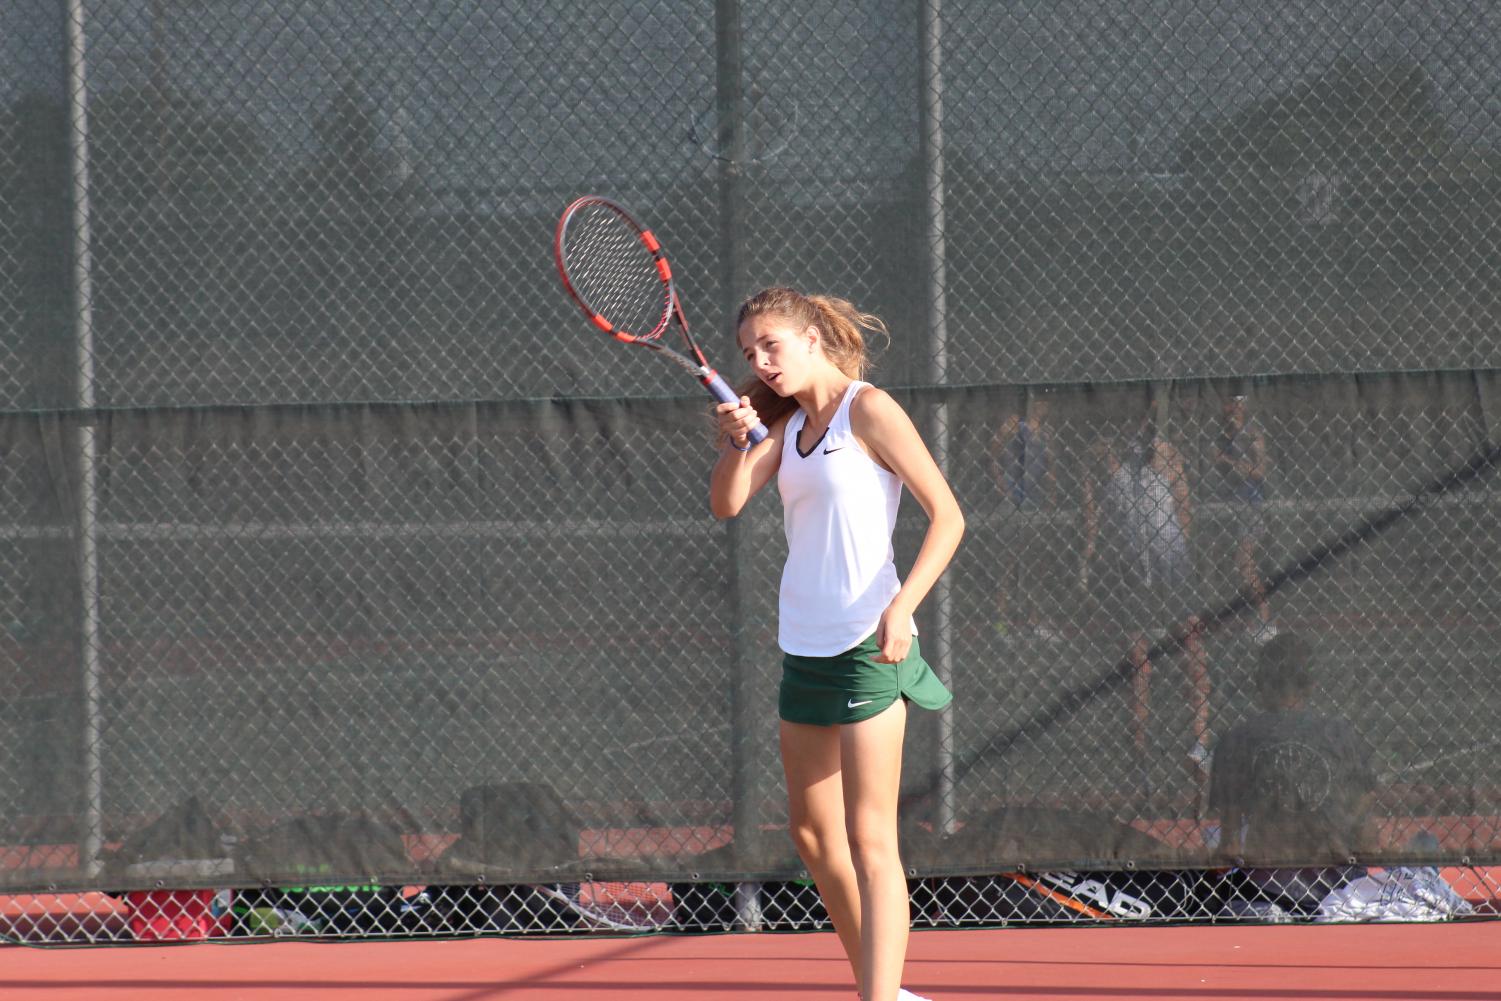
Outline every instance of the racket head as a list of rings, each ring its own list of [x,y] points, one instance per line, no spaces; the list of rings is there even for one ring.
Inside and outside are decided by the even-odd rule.
[[[587,195],[572,201],[564,210],[555,233],[555,260],[565,289],[595,326],[624,342],[653,341],[660,337],[670,323],[677,302],[669,264],[657,238],[622,206],[601,196]]]

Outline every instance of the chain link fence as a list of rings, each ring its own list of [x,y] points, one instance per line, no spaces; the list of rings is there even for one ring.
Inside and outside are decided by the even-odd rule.
[[[548,247],[561,206],[585,190],[617,197],[649,220],[672,254],[689,318],[727,370],[736,354],[724,320],[744,293],[777,282],[845,295],[891,324],[876,375],[917,417],[964,505],[970,534],[920,618],[925,651],[957,693],[952,710],[912,718],[902,789],[915,923],[934,926],[1040,921],[1434,919],[1495,911],[1498,831],[1496,433],[1501,25],[1480,3],[1239,5],[1171,0],[1100,4],[665,2],[567,4],[222,0],[16,0],[0,17],[0,644],[0,934],[40,942],[289,934],[444,934],[814,927],[825,919],[787,839],[775,745],[775,598],[782,532],[770,497],[728,527],[707,516],[703,486],[714,451],[703,401],[675,370],[600,344],[558,289]],[[909,507],[898,530],[898,564],[911,560],[925,526]]]

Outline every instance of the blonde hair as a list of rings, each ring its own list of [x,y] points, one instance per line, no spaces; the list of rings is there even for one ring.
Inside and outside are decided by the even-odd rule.
[[[865,332],[879,333],[889,340],[889,333],[883,321],[877,316],[859,311],[850,301],[833,296],[805,294],[789,287],[773,286],[758,291],[743,302],[738,311],[735,327],[737,336],[742,325],[751,317],[767,315],[783,319],[800,330],[810,326],[820,330],[823,353],[839,370],[852,379],[863,379],[872,365]],[[762,423],[768,427],[797,408],[796,399],[780,396],[753,375],[736,388],[738,394],[749,398]]]

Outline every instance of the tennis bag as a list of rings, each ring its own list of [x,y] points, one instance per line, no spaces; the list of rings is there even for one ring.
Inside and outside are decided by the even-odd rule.
[[[1062,859],[1102,860],[1117,863],[1119,868],[1087,872],[1061,867],[1035,872],[1005,871],[993,875],[922,877],[912,889],[914,920],[932,926],[973,926],[1015,923],[1182,919],[1201,913],[1217,899],[1218,882],[1214,875],[1198,870],[1139,868],[1135,860],[1161,865],[1174,854],[1171,847],[1149,834],[1105,816],[1087,812],[1037,808],[1006,808],[968,822],[958,833],[916,842],[912,862],[923,868],[941,868],[944,858],[1011,860],[1049,854]],[[998,869],[1012,869],[1005,861],[998,861]]]
[[[460,836],[446,855],[485,862],[498,869],[523,869],[561,865],[578,861],[581,824],[552,785],[533,782],[507,782],[480,785],[465,789],[460,795]]]
[[[105,854],[106,876],[134,889],[105,891],[122,901],[128,911],[127,924],[136,939],[142,941],[190,940],[221,936],[234,930],[230,912],[234,893],[227,889],[201,889],[213,879],[234,877],[235,859],[230,855],[232,840],[221,831],[196,795],[190,795],[124,838],[118,848]]]
[[[107,863],[127,871],[139,867],[150,873],[151,867],[159,866],[166,870],[182,860],[213,861],[226,863],[217,867],[218,871],[232,871],[231,859],[227,856],[228,842],[197,796],[190,795],[123,839],[118,848],[108,856]]]
[[[1192,902],[1200,899],[1206,876],[1205,872],[1180,870],[1144,871],[1097,871],[1054,870],[1038,873],[1005,873],[980,877],[935,877],[923,879],[913,890],[913,921],[930,926],[980,926],[1034,923],[1188,919],[1201,911]]]
[[[460,835],[436,863],[435,884],[426,888],[435,930],[456,934],[498,934],[545,931],[564,932],[580,928],[585,922],[576,905],[577,886],[563,881],[578,878],[565,864],[578,861],[581,823],[551,785],[531,782],[508,782],[477,785],[460,794]],[[559,884],[518,883],[506,878],[508,873],[534,868],[559,868]]]
[[[382,884],[381,874],[407,872],[413,867],[401,834],[394,826],[367,817],[335,814],[294,817],[253,836],[244,849],[244,865],[249,873],[271,873],[281,885],[238,891],[234,903],[237,931],[242,934],[388,934],[411,930],[415,917],[399,886]]]

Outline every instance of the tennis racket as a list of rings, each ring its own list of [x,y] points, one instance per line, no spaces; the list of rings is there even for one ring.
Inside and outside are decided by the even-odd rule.
[[[564,211],[555,234],[555,259],[564,288],[594,325],[621,342],[645,347],[686,368],[719,402],[736,403],[740,398],[709,364],[691,334],[680,305],[666,256],[657,238],[617,203],[598,196],[584,196],[570,203]],[[674,322],[686,345],[686,352],[665,345],[660,338]],[[766,439],[767,429],[759,423],[748,434],[752,445]]]

